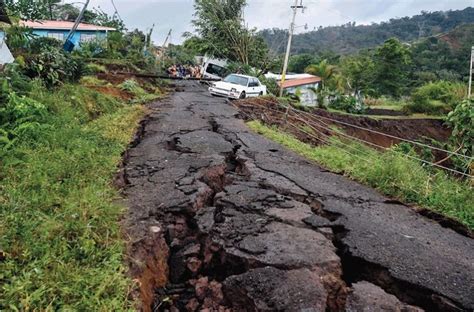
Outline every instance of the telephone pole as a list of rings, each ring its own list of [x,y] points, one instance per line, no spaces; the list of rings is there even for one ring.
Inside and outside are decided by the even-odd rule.
[[[472,86],[472,78],[473,74],[474,50],[474,46],[472,46],[471,51],[470,68],[469,82],[468,93],[468,98],[469,100],[471,96]]]
[[[302,4],[302,0],[300,0],[300,5],[298,5],[298,0],[295,0],[294,6],[290,6],[293,10],[292,22],[291,22],[289,30],[289,35],[287,47],[285,57],[283,69],[281,78],[280,87],[280,92],[279,96],[281,97],[283,94],[283,85],[285,81],[288,64],[291,47],[292,38],[295,25],[296,14],[298,9],[304,9],[304,7]]]

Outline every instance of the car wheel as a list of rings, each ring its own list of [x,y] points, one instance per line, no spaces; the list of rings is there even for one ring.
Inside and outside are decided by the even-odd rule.
[[[262,90],[259,94],[259,96],[263,96],[263,92]]]
[[[239,98],[240,99],[245,99],[246,98],[246,94],[244,90],[240,95]]]

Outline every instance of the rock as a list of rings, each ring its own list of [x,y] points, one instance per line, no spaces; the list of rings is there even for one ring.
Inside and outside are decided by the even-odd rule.
[[[331,221],[330,221],[327,219],[317,215],[312,215],[308,217],[303,219],[303,222],[313,227],[314,228],[326,227],[330,225],[331,225]]]
[[[297,268],[306,267],[312,269],[317,267],[326,268],[333,268],[340,267],[340,260],[336,253],[332,242],[321,234],[309,229],[300,228],[277,222],[273,222],[265,227],[265,230],[254,234],[250,233],[242,232],[246,228],[234,227],[241,222],[235,216],[232,221],[234,225],[226,229],[226,231],[232,230],[232,233],[244,235],[251,234],[255,236],[244,236],[248,239],[252,238],[260,243],[255,243],[254,248],[260,247],[255,251],[260,251],[264,250],[266,252],[254,254],[244,251],[236,247],[224,247],[227,253],[251,262],[255,261],[268,266],[291,268]]]
[[[199,210],[198,211],[195,218],[196,218],[199,229],[202,233],[209,233],[213,226],[215,221],[214,222],[215,207],[204,207]]]
[[[199,306],[199,301],[195,298],[190,299],[186,305],[186,307],[187,311],[192,312],[193,312],[197,310]]]
[[[223,290],[227,300],[231,303],[233,308],[238,311],[326,311],[326,299],[328,295],[317,274],[307,269],[291,270],[289,271],[281,270],[271,267],[265,267],[251,270],[243,274],[229,277],[223,282]]]
[[[197,273],[201,267],[202,261],[195,257],[192,257],[187,260],[187,268],[193,273]]]
[[[420,308],[404,304],[393,295],[387,293],[381,288],[375,285],[365,281],[361,281],[353,284],[353,290],[347,298],[346,305],[346,312],[373,312],[377,311],[398,312],[420,312],[425,311]]]
[[[186,177],[181,179],[176,183],[180,186],[190,185],[194,183],[195,180],[194,177]]]
[[[195,281],[195,293],[197,298],[203,302],[202,309],[210,308],[212,311],[216,310],[220,306],[222,302],[224,297],[222,291],[222,284],[216,281],[210,281],[209,283],[208,277],[203,277]]]
[[[185,256],[194,256],[199,254],[201,246],[199,245],[201,244],[192,244],[188,246],[182,251],[182,254]]]
[[[238,248],[244,251],[245,252],[256,255],[264,253],[267,249],[264,243],[257,239],[256,237],[252,236],[247,236],[238,244]]]
[[[208,279],[207,277],[203,277],[196,280],[195,285],[195,293],[198,299],[202,300],[205,298],[207,287],[208,289]]]

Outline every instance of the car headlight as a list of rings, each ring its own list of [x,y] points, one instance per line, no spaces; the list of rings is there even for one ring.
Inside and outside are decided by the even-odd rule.
[[[233,88],[229,91],[231,92],[235,92],[238,91],[234,88]]]

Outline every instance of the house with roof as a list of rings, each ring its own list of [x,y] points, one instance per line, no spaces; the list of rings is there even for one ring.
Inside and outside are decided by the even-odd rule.
[[[317,97],[314,90],[318,88],[321,81],[320,77],[309,74],[292,74],[290,73],[285,76],[285,81],[281,84],[281,75],[269,73],[264,76],[267,78],[271,78],[277,80],[280,87],[283,86],[284,91],[289,94],[298,94],[301,104],[308,106],[317,106]]]
[[[56,39],[64,42],[73,26],[75,22],[67,21],[45,20],[32,21],[29,20],[25,21],[21,21],[20,25],[30,28],[33,34],[40,37],[47,37]],[[79,46],[82,43],[98,40],[106,40],[108,31],[114,31],[117,29],[110,27],[98,26],[93,24],[79,23],[77,28],[71,39],[75,46]]]

